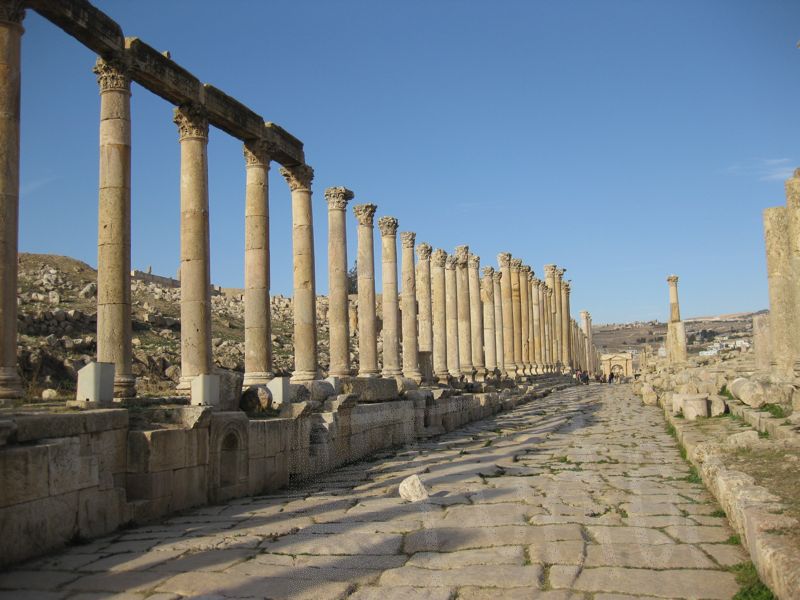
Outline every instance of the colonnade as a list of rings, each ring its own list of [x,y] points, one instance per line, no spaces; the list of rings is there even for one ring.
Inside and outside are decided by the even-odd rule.
[[[414,232],[401,232],[401,289],[398,283],[397,218],[382,215],[379,220],[382,282],[382,363],[379,367],[375,282],[374,220],[376,204],[358,204],[352,208],[357,222],[358,333],[359,367],[355,374],[350,362],[347,266],[347,205],[356,195],[344,186],[325,190],[328,207],[328,253],[330,356],[329,376],[404,377],[421,382],[420,352],[431,353],[432,379],[440,384],[456,379],[479,381],[500,377],[517,378],[591,367],[591,328],[580,328],[570,317],[570,284],[562,279],[565,270],[548,264],[542,280],[520,258],[498,254],[498,268],[480,267],[480,259],[462,244],[451,254],[416,241]],[[246,182],[244,204],[245,385],[266,384],[273,376],[270,303],[269,168],[278,156],[282,175],[291,191],[294,331],[294,371],[291,379],[299,384],[323,377],[318,362],[315,263],[312,208],[313,168],[293,158],[269,137],[243,137]],[[122,49],[98,59],[94,68],[100,90],[100,140],[97,327],[97,361],[115,364],[115,396],[128,398],[137,394],[132,370],[130,269],[131,255],[131,69]],[[212,373],[208,162],[210,111],[202,102],[186,101],[173,110],[180,150],[180,184],[181,378],[177,389],[188,394],[194,377]],[[20,51],[24,11],[16,0],[0,0],[0,67],[6,80],[0,91],[0,401],[20,399],[23,392],[16,365],[18,220],[19,188]],[[288,142],[300,142],[283,133]]]

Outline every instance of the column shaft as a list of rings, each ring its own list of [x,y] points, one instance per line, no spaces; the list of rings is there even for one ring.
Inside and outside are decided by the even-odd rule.
[[[502,274],[501,283],[502,307],[504,370],[503,376],[514,377],[516,374],[516,367],[514,359],[514,328],[513,309],[512,288],[511,265],[511,255],[508,253],[502,253],[497,256],[499,266]]]
[[[481,282],[481,299],[483,310],[483,337],[485,349],[485,365],[488,375],[495,375],[497,368],[497,354],[494,291],[494,285],[493,281],[494,269],[490,267],[484,267],[482,271],[483,275]]]
[[[436,379],[441,383],[446,383],[448,379],[448,340],[446,298],[445,269],[446,254],[442,249],[438,249],[431,254],[432,319],[432,336],[433,368]]]
[[[379,375],[377,347],[377,322],[376,311],[374,259],[373,218],[377,208],[376,204],[361,204],[354,207],[354,213],[358,221],[357,279],[358,291],[359,368],[358,375],[364,377],[373,377]]]
[[[393,377],[402,374],[400,359],[399,340],[400,332],[397,275],[397,252],[396,235],[398,224],[397,218],[385,216],[379,219],[378,225],[381,232],[382,248],[382,279],[383,285],[382,304],[383,326],[382,332],[383,344],[383,367],[382,374],[386,377]]]
[[[430,245],[424,242],[417,245],[417,255],[418,261],[416,269],[416,281],[418,312],[418,344],[420,352],[432,352],[433,346],[432,310],[431,283],[431,269],[430,260],[432,249]]]
[[[469,278],[467,273],[469,252],[468,246],[463,245],[456,248],[455,253],[457,261],[456,282],[459,349],[459,361],[462,374],[470,381],[474,376],[474,367],[472,359],[472,334],[470,304]]]
[[[572,366],[571,358],[572,354],[572,338],[571,325],[569,297],[570,293],[570,286],[568,281],[562,281],[561,287],[562,323],[562,329],[565,333],[562,349],[562,362],[567,369]]]
[[[540,293],[540,283],[538,279],[532,277],[531,282],[532,315],[533,325],[533,337],[534,357],[535,371],[539,374],[543,372],[542,339],[541,316]]]
[[[348,201],[354,197],[353,192],[343,187],[335,187],[326,189],[325,194],[328,205],[328,256],[329,278],[329,307],[328,311],[330,359],[329,376],[343,377],[351,375],[350,356],[348,269],[346,234],[346,208]]]
[[[511,277],[513,333],[513,362],[518,377],[524,375],[524,366],[522,362],[522,327],[520,277],[521,259],[511,259]]]
[[[460,380],[461,374],[459,343],[459,330],[458,309],[456,263],[457,261],[455,256],[449,255],[446,259],[445,269],[446,323],[447,343],[446,341],[447,361],[448,369],[452,377]]]
[[[504,340],[503,301],[501,284],[501,280],[503,276],[503,272],[497,271],[493,273],[492,281],[493,287],[494,309],[495,337],[495,346],[497,370],[501,377],[505,374]]]
[[[485,378],[487,371],[485,366],[483,309],[481,299],[481,289],[479,272],[480,258],[470,253],[468,260],[468,279],[470,310],[470,315],[472,362],[477,380],[482,382]]]
[[[529,335],[530,325],[530,311],[528,289],[529,289],[528,276],[530,273],[530,267],[523,265],[520,269],[519,277],[520,285],[521,345],[521,357],[523,368],[523,373],[529,376],[532,372],[531,365]]]
[[[417,295],[414,251],[415,237],[414,232],[401,232],[402,258],[401,266],[402,276],[402,336],[403,340],[402,344],[403,376],[420,383],[422,379],[419,363],[418,334],[417,327]]]

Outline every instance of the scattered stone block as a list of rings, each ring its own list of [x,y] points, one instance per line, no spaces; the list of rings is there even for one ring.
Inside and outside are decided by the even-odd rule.
[[[419,387],[416,381],[412,379],[401,376],[394,377],[396,379],[398,392],[401,396],[407,392],[417,390]]]
[[[421,480],[417,475],[412,475],[402,481],[399,487],[399,495],[405,500],[409,502],[415,502],[427,500],[429,496],[427,490]]]
[[[218,375],[214,374],[204,374],[193,377],[191,384],[191,404],[197,406],[218,406],[220,398],[220,379]]]
[[[767,395],[763,383],[745,378],[736,378],[729,387],[729,390],[735,398],[748,405],[754,408],[759,408],[767,402]]]
[[[692,395],[686,395],[683,399],[683,414],[686,419],[690,421],[695,421],[698,417],[707,418],[709,415],[709,400],[707,394],[696,394]]]
[[[268,388],[264,385],[253,385],[246,388],[242,393],[239,408],[247,413],[258,414],[267,412],[272,407],[272,396]]]
[[[280,408],[284,404],[290,403],[290,390],[289,377],[275,377],[267,383],[267,387],[272,397],[272,405],[276,408]]]
[[[83,408],[94,408],[113,405],[115,365],[111,363],[91,362],[78,371],[78,378],[76,398],[75,402],[68,402],[68,406]]]
[[[343,381],[342,393],[349,394],[356,394],[361,402],[382,402],[395,400],[399,397],[398,384],[394,378],[381,378],[355,377]]]
[[[225,411],[237,411],[241,400],[243,381],[243,374],[239,372],[226,369],[220,369],[215,373],[219,378],[219,403],[215,405],[218,410]]]
[[[54,400],[58,398],[58,394],[57,390],[50,388],[42,390],[41,397],[44,400]]]
[[[752,430],[731,435],[728,437],[726,442],[728,446],[735,448],[747,448],[758,442],[759,439],[758,432]]]
[[[710,403],[710,416],[712,417],[721,416],[727,412],[727,405],[723,397],[718,395],[714,395],[710,397],[709,405]]]
[[[324,379],[323,381],[330,384],[333,388],[333,394],[338,395],[342,393],[342,378],[334,376],[331,376]]]

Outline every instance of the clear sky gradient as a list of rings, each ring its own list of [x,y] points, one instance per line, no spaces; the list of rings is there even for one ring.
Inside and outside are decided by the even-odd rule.
[[[768,303],[761,210],[784,202],[783,181],[800,161],[800,49],[800,3],[795,0],[577,0],[563,1],[375,0],[307,1],[105,0],[94,3],[120,23],[126,36],[135,36],[164,51],[204,82],[212,83],[303,140],[308,162],[315,168],[314,213],[318,294],[327,292],[327,207],[322,191],[341,184],[355,191],[355,202],[376,202],[379,214],[398,217],[401,230],[417,231],[417,239],[448,250],[466,242],[485,264],[496,266],[496,253],[509,250],[540,273],[549,261],[565,266],[573,283],[573,314],[588,308],[597,323],[668,317],[667,274],[677,272],[685,317],[763,309]],[[91,52],[30,10],[23,40],[22,168],[20,250],[66,254],[96,265],[99,100]],[[135,84],[133,88],[133,266],[173,276],[179,263],[179,145],[171,105]],[[212,278],[216,284],[239,287],[243,284],[244,161],[240,142],[213,128],[209,139]],[[291,219],[288,188],[274,165],[271,178],[272,293],[292,294]],[[349,259],[355,258],[355,218],[348,212]]]

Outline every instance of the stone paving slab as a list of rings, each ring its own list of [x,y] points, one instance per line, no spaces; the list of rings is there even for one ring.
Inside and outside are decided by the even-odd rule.
[[[705,489],[688,479],[689,471],[656,408],[643,406],[625,386],[592,385],[567,389],[462,429],[344,469],[268,497],[243,498],[224,505],[204,507],[159,523],[121,532],[21,566],[0,575],[0,598],[165,600],[175,598],[252,599],[464,600],[541,598],[546,600],[729,599],[739,590],[729,567],[746,559],[740,547],[729,544],[732,531]],[[398,498],[397,485],[410,474],[418,474],[433,495],[427,502],[407,503]]]

